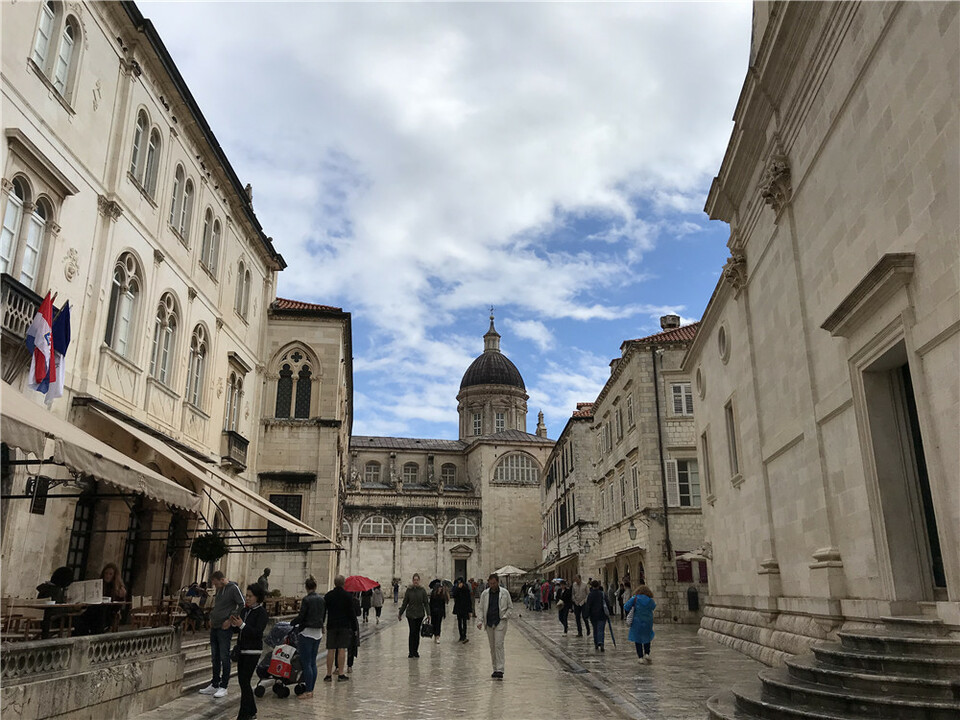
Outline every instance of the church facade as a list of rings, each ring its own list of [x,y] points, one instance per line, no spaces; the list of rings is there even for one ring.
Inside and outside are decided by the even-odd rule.
[[[484,352],[476,358],[464,374],[458,395],[459,435],[457,440],[356,436],[350,438],[349,475],[339,539],[344,549],[339,566],[344,574],[363,574],[387,586],[394,577],[406,581],[416,571],[426,578],[484,577],[503,564],[529,568],[539,564],[541,551],[540,486],[542,472],[553,445],[540,418],[535,435],[526,432],[527,396],[522,377],[514,364],[500,351],[500,339],[491,316],[490,328],[484,337]]]

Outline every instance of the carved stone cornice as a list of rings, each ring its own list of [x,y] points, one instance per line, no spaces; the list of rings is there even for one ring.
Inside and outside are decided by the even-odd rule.
[[[98,195],[98,209],[100,213],[111,220],[116,221],[122,214],[123,210],[119,203],[103,195]]]
[[[788,158],[781,154],[774,154],[770,159],[759,183],[762,200],[774,210],[776,217],[777,222],[783,209],[790,202],[792,194],[791,172]]]
[[[747,276],[746,255],[741,251],[733,251],[723,267],[722,272],[723,279],[730,284],[734,291],[734,297],[737,298],[747,282]]]

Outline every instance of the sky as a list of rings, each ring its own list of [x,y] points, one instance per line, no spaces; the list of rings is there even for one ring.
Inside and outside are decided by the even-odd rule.
[[[623,341],[658,332],[660,316],[673,311],[688,323],[700,317],[720,275],[730,228],[705,216],[703,205],[732,133],[732,116],[749,59],[751,3],[642,2],[604,3],[209,3],[141,2],[138,7],[155,25],[243,184],[252,183],[256,215],[289,265],[279,278],[279,296],[341,307],[353,315],[354,435],[457,438],[456,396],[463,373],[482,348],[493,305],[503,352],[518,366],[527,387],[529,433],[543,410],[550,437],[557,438],[578,402],[595,400]]]

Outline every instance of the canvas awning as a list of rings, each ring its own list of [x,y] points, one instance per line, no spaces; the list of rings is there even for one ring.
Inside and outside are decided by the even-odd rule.
[[[117,487],[145,495],[156,500],[193,512],[200,508],[200,496],[141,464],[74,425],[60,418],[11,388],[6,388],[2,395],[2,406],[0,410],[0,436],[5,443],[44,460],[48,437],[53,441],[53,461],[74,471],[86,474]]]
[[[153,450],[198,482],[205,490],[216,493],[257,516],[270,522],[293,534],[306,536],[318,539],[339,547],[337,543],[319,531],[274,505],[265,498],[245,487],[242,482],[232,477],[213,466],[204,463],[168,445],[161,440],[113,415],[93,406],[89,406],[91,411]]]

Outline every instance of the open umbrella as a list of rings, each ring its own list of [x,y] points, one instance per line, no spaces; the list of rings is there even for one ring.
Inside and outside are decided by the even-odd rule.
[[[369,590],[371,590],[379,585],[379,583],[366,577],[357,575],[346,577],[344,588],[347,592],[363,592]]]

